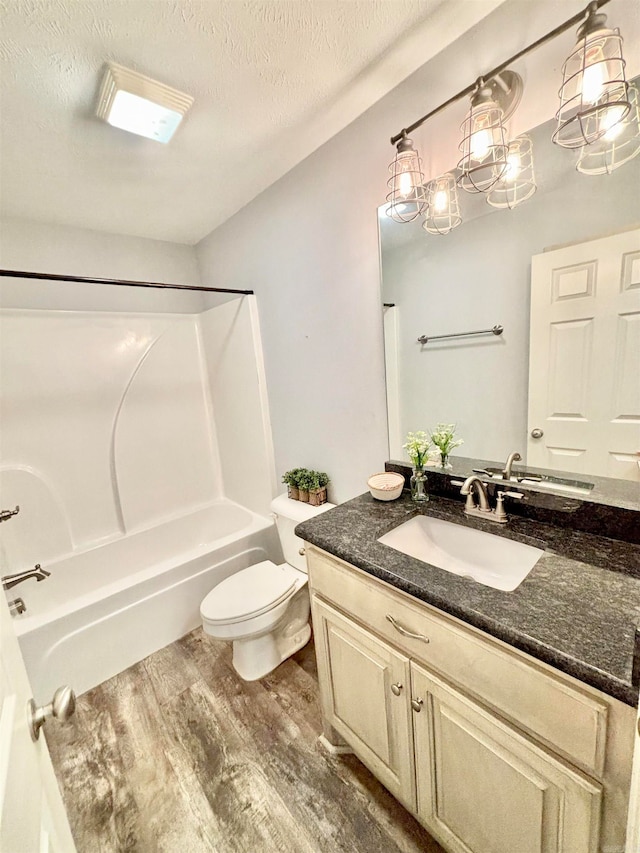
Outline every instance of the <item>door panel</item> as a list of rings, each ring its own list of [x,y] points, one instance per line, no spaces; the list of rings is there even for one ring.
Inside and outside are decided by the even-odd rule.
[[[532,258],[528,444],[527,461],[530,465],[640,481],[640,383],[637,376],[640,359],[640,229],[544,253]],[[543,439],[532,439],[531,430],[543,429]]]
[[[411,725],[408,696],[410,677],[409,662],[407,658],[327,605],[314,598],[314,622],[319,674],[321,682],[325,716],[329,723],[350,745],[361,759],[394,795],[410,808],[415,810],[415,782]]]
[[[587,853],[596,853],[599,833],[602,788],[563,764],[497,718],[412,662],[412,696],[423,700],[422,710],[414,715],[418,812],[420,817],[451,850],[463,853]]]

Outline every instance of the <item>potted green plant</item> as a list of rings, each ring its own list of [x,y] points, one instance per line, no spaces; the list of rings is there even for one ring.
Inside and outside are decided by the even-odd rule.
[[[288,486],[288,497],[293,500],[300,500],[298,481],[300,474],[306,469],[295,468],[284,473],[282,477],[282,482]]]
[[[311,471],[310,474],[309,503],[314,506],[319,506],[323,504],[327,501],[327,486],[330,481],[328,476],[325,472]]]
[[[313,473],[308,469],[297,469],[298,500],[309,503],[309,491],[314,488],[315,478],[314,480]]]

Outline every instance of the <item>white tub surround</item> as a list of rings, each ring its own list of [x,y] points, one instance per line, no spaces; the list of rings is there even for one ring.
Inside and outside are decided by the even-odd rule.
[[[90,550],[66,556],[45,566],[52,574],[43,582],[29,580],[9,592],[10,597],[22,596],[27,612],[13,620],[37,702],[49,701],[56,687],[67,682],[79,695],[194,629],[200,623],[199,604],[212,587],[238,571],[267,558],[278,560],[280,555],[274,523],[227,500],[222,499],[192,513],[134,533]]]

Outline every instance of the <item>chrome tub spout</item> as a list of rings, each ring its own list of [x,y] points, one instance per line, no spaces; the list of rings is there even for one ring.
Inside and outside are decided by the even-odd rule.
[[[3,589],[8,590],[30,578],[35,578],[37,582],[44,580],[49,577],[51,573],[43,569],[40,564],[36,564],[33,569],[28,570],[10,575],[2,577],[2,583]]]

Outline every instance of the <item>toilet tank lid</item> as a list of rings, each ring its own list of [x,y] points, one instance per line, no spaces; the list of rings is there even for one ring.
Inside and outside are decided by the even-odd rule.
[[[286,493],[275,498],[271,503],[271,508],[272,512],[279,516],[289,519],[297,523],[308,520],[336,506],[330,503],[325,503],[317,507],[304,502],[290,499]]]

